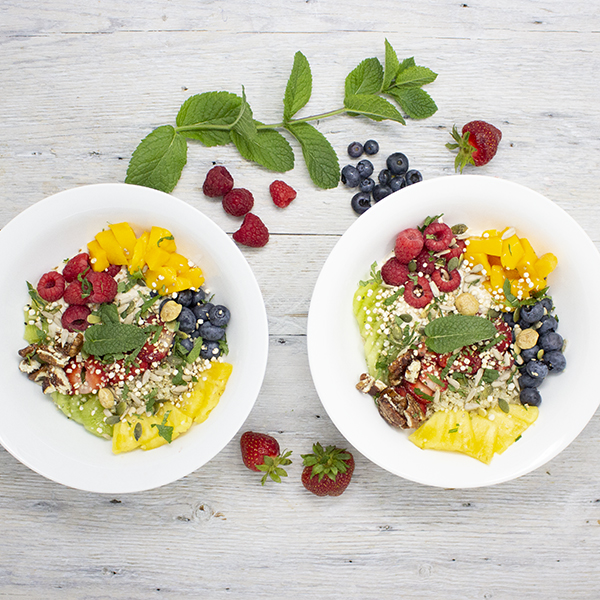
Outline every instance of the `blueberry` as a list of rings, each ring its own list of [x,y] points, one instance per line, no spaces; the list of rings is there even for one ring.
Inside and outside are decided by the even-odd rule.
[[[191,306],[202,303],[206,300],[206,292],[201,288],[197,289],[194,293],[193,291]]]
[[[206,321],[209,321],[209,312],[211,308],[212,310],[213,304],[211,303],[203,303],[205,304],[200,304],[193,307],[192,310],[199,324],[201,324]]]
[[[526,373],[522,373],[519,377],[518,383],[521,389],[528,388],[536,388],[541,384],[543,380],[532,376]]]
[[[378,176],[378,180],[381,185],[383,185],[387,186],[391,180],[391,174],[389,170],[388,169],[384,169],[379,172]]]
[[[563,340],[562,336],[555,332],[550,331],[543,334],[539,337],[538,343],[541,348],[546,352],[557,350],[562,350]]]
[[[346,165],[341,172],[341,182],[349,187],[358,187],[360,180],[360,175],[358,171],[354,166],[350,165]]]
[[[542,400],[541,396],[538,390],[534,388],[523,388],[520,393],[520,401],[522,405],[539,406]]]
[[[541,318],[541,324],[537,331],[540,335],[549,331],[554,331],[558,328],[558,323],[555,317],[548,315],[546,315]]]
[[[416,183],[421,182],[423,179],[422,174],[417,170],[412,169],[414,170],[409,170],[406,174],[406,179],[407,185],[412,185]]]
[[[379,144],[374,140],[369,140],[365,142],[364,146],[364,150],[366,154],[371,155],[376,155],[379,150]]]
[[[194,293],[189,288],[188,290],[184,290],[178,293],[176,299],[175,297],[176,302],[177,302],[183,306],[188,307],[192,305],[192,302]]]
[[[365,159],[357,162],[356,168],[359,173],[360,177],[363,179],[367,178],[371,176],[374,170],[373,164],[369,160]]]
[[[371,206],[371,198],[369,194],[364,192],[359,192],[353,196],[351,201],[351,205],[354,211],[358,214],[362,214],[368,210]]]
[[[552,350],[544,353],[543,357],[543,361],[547,364],[550,371],[555,372],[562,372],[566,367],[566,359],[564,355],[561,351],[557,350]]]
[[[179,323],[179,328],[182,332],[187,333],[193,332],[196,327],[196,317],[193,311],[187,307],[182,307],[181,312],[177,318],[177,320]]]
[[[358,142],[352,142],[348,147],[347,151],[348,151],[349,156],[353,158],[357,158],[361,156],[363,153],[364,148],[362,144]]]
[[[541,320],[544,315],[544,306],[540,302],[534,303],[536,304],[522,306],[520,310],[520,320],[527,324],[532,324],[537,322]]]
[[[536,345],[531,348],[527,349],[521,350],[520,355],[523,359],[526,363],[527,362],[533,359],[536,359],[539,351],[540,350],[538,346]]]
[[[407,184],[405,178],[402,176],[397,176],[392,178],[389,184],[389,186],[392,190],[394,192],[406,187]]]
[[[184,339],[179,342],[182,347],[189,353],[192,349],[194,345],[194,340],[190,337]]]
[[[404,154],[400,152],[396,152],[387,157],[386,161],[387,169],[394,175],[403,175],[407,173],[409,164],[408,158]]]
[[[542,380],[548,375],[549,370],[547,365],[543,362],[536,359],[531,359],[527,364],[525,368],[525,372],[532,377]]]
[[[372,194],[375,201],[378,202],[384,198],[392,193],[392,189],[389,186],[377,184],[374,187]]]
[[[508,324],[511,328],[514,327],[515,323],[514,318],[514,313],[512,312],[508,312],[508,311],[503,313],[503,318],[504,322]]]
[[[218,327],[223,327],[227,325],[230,319],[230,312],[228,308],[222,305],[214,305],[210,310],[208,314],[210,323]]]
[[[209,322],[205,322],[199,326],[199,330],[200,334],[204,341],[217,341],[223,338],[225,331],[223,328],[216,326]]]
[[[221,354],[218,342],[212,341],[205,341],[202,345],[200,351],[200,356],[201,358],[209,360],[213,358],[216,358]]]
[[[359,189],[363,192],[368,194],[371,193],[374,187],[375,183],[373,179],[369,177],[365,179],[361,180],[361,181],[359,185]]]
[[[544,307],[546,309],[547,313],[551,313],[553,306],[553,302],[551,297],[548,296],[543,298],[540,302]]]

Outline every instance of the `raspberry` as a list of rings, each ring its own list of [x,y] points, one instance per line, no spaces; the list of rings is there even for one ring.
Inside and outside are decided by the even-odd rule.
[[[67,304],[76,305],[83,305],[90,302],[89,298],[91,291],[91,285],[84,277],[83,280],[85,288],[82,288],[82,283],[78,280],[72,281],[66,288],[64,295],[64,299]]]
[[[451,260],[451,259],[455,257],[459,259],[464,252],[466,247],[464,240],[457,240],[457,245],[450,248],[449,252],[443,255],[447,262]]]
[[[441,292],[450,292],[458,288],[461,282],[461,276],[457,269],[450,271],[443,269],[436,269],[431,275],[432,280]]]
[[[429,250],[435,252],[439,252],[448,248],[454,239],[454,236],[449,226],[443,223],[440,223],[436,221],[426,227],[423,234],[425,247]]]
[[[395,286],[399,286],[405,283],[408,278],[408,267],[404,264],[400,263],[396,257],[392,257],[381,267],[381,275],[384,282],[389,285]]]
[[[84,272],[90,268],[89,257],[88,253],[80,253],[68,261],[62,272],[65,279],[69,283],[77,279],[78,275]]]
[[[419,253],[415,260],[416,262],[416,272],[425,275],[431,275],[435,268],[435,258],[430,255],[425,249]]]
[[[65,290],[65,278],[59,273],[55,271],[51,271],[44,274],[40,279],[37,285],[37,291],[42,299],[48,302],[52,302],[58,300],[63,297]]]
[[[509,348],[512,341],[513,332],[510,326],[501,318],[493,322],[500,335],[504,337],[504,339],[498,343],[495,347],[498,352],[503,353]]]
[[[215,166],[208,172],[203,185],[203,191],[206,196],[211,197],[222,197],[232,190],[234,185],[233,178],[226,168],[222,166]]]
[[[89,272],[87,279],[92,285],[92,290],[88,300],[91,303],[107,303],[113,301],[117,293],[118,283],[107,272]]]
[[[241,217],[252,210],[254,203],[254,199],[252,193],[246,189],[242,188],[234,188],[225,195],[223,199],[223,209],[229,214],[236,217]]]
[[[286,183],[280,180],[277,180],[270,184],[270,193],[275,205],[281,208],[287,207],[296,197],[297,195],[296,191]]]
[[[61,318],[61,323],[63,327],[69,331],[75,332],[79,331],[83,331],[91,324],[87,321],[87,317],[91,314],[91,310],[86,306],[73,304],[67,307]]]
[[[269,239],[269,234],[268,230],[260,218],[252,213],[248,213],[244,218],[244,220],[241,226],[237,231],[233,233],[233,239],[240,244],[252,247],[261,247],[265,246]]]
[[[103,271],[109,275],[109,276],[114,277],[121,271],[121,265],[112,265],[112,264]]]
[[[428,281],[425,277],[418,277],[416,283],[411,279],[405,284],[404,299],[410,306],[416,308],[423,308],[429,304],[433,298],[433,294]]]
[[[402,263],[406,264],[418,256],[423,248],[423,236],[418,229],[406,229],[398,234],[395,244],[395,254],[397,259]]]

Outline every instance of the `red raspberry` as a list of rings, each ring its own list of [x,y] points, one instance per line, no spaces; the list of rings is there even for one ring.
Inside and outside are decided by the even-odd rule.
[[[90,302],[89,298],[92,290],[92,286],[87,279],[83,278],[83,289],[82,286],[82,282],[75,280],[70,283],[67,287],[64,294],[64,299],[67,304],[76,305],[83,305]]]
[[[455,372],[464,373],[470,375],[475,375],[482,365],[482,361],[480,355],[476,352],[464,352],[453,362],[450,368],[450,373]]]
[[[450,251],[443,255],[448,263],[452,258],[457,257],[455,258],[460,258],[465,251],[466,245],[464,240],[457,240],[457,245],[450,248]]]
[[[458,288],[461,282],[461,276],[457,269],[455,269],[449,272],[445,269],[441,268],[435,270],[431,275],[432,280],[441,292],[451,292]]]
[[[121,271],[121,265],[112,265],[112,264],[103,271],[109,275],[109,276],[114,277]]]
[[[428,280],[424,277],[418,277],[416,283],[411,279],[409,279],[405,286],[404,299],[409,305],[415,308],[424,308],[432,301],[433,295]]]
[[[203,185],[203,191],[206,196],[211,197],[220,197],[225,196],[228,192],[232,190],[234,185],[233,178],[226,168],[222,166],[215,166],[208,172]]]
[[[415,258],[416,264],[416,272],[425,275],[431,275],[435,268],[435,259],[428,251],[424,250]]]
[[[65,279],[69,283],[77,279],[78,275],[84,272],[90,268],[89,257],[88,253],[80,253],[68,261],[62,272]]]
[[[88,274],[87,280],[92,284],[92,291],[88,299],[89,303],[108,303],[113,301],[117,293],[118,283],[107,272],[93,272],[93,271]]]
[[[61,319],[62,326],[69,331],[75,332],[79,331],[83,331],[91,324],[87,321],[87,317],[91,314],[91,310],[86,306],[73,304],[67,307],[62,316]]]
[[[395,257],[402,263],[407,264],[413,259],[417,257],[423,248],[423,236],[418,229],[409,229],[402,230],[397,236],[395,244]]]
[[[513,331],[509,325],[501,318],[500,318],[493,322],[500,335],[505,338],[494,347],[501,353],[504,353],[509,347],[512,342]]]
[[[381,267],[381,275],[384,282],[389,285],[394,286],[399,286],[405,283],[408,278],[408,267],[404,264],[400,263],[396,257],[392,257]]]
[[[269,239],[269,234],[268,230],[260,218],[252,213],[248,213],[244,218],[244,220],[241,226],[237,231],[233,233],[233,239],[240,244],[252,247],[261,247],[265,246]]]
[[[223,199],[223,209],[229,214],[236,217],[241,217],[252,210],[254,203],[254,199],[252,193],[246,189],[242,188],[234,188],[225,195]]]
[[[423,233],[425,247],[429,250],[435,252],[439,252],[448,248],[454,239],[454,236],[449,225],[435,221],[426,227]]]
[[[63,297],[65,290],[65,278],[59,273],[55,271],[51,271],[44,274],[40,279],[37,285],[37,291],[42,299],[48,302],[56,301]]]
[[[280,180],[277,180],[270,184],[270,193],[275,205],[281,208],[287,207],[296,197],[297,195],[296,191],[286,183]]]

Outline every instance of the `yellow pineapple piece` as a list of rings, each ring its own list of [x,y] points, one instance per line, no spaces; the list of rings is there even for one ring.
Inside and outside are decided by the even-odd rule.
[[[213,362],[210,368],[205,371],[200,375],[200,379],[195,385],[192,391],[183,395],[179,403],[181,411],[194,420],[195,423],[200,423],[206,420],[211,412],[218,403],[224,391],[232,371],[233,367],[230,363],[222,362]]]
[[[521,417],[527,414],[523,406],[509,405],[509,412],[505,413],[498,407],[491,409],[488,414],[488,418],[496,425],[498,429],[494,447],[494,451],[499,454],[503,453],[507,448],[513,444],[516,440],[529,426],[537,416],[536,411],[531,410],[536,407],[529,407],[528,410],[532,412],[526,421]]]
[[[437,411],[415,431],[410,435],[408,439],[420,448],[425,449],[445,449],[445,442],[442,441],[442,437],[447,430],[451,418],[449,412],[443,411]]]
[[[471,415],[471,421],[474,438],[474,443],[471,452],[466,453],[486,464],[489,464],[494,454],[494,446],[498,428],[496,424],[488,419],[477,414]]]

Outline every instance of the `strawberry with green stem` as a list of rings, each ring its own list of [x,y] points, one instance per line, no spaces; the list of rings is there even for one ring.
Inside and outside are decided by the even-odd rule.
[[[475,166],[482,166],[488,163],[495,155],[502,137],[501,131],[494,126],[484,121],[476,120],[463,125],[462,134],[458,132],[457,126],[454,126],[451,134],[456,143],[447,143],[446,147],[451,150],[459,149],[455,159],[455,170],[462,173],[463,169],[467,164],[471,164]]]
[[[346,450],[329,444],[324,450],[320,443],[315,443],[313,447],[313,453],[302,455],[304,466],[301,478],[304,487],[309,491],[318,496],[340,496],[349,485],[355,466],[352,454]]]
[[[281,453],[279,444],[275,438],[266,434],[248,431],[241,436],[240,445],[243,462],[248,469],[259,472],[264,472],[261,482],[263,486],[269,477],[276,482],[281,482],[281,477],[287,477],[287,472],[282,467],[293,463],[288,457],[293,453],[287,450]]]

